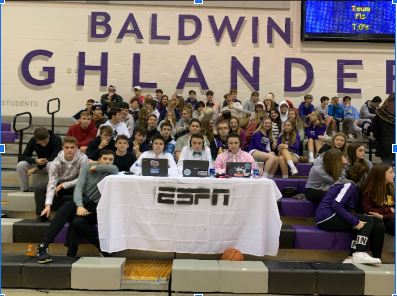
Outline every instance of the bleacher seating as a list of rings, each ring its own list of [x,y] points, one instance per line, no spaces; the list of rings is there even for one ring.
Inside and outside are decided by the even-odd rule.
[[[280,236],[280,253],[286,252],[292,254],[283,258],[289,261],[301,260],[298,254],[307,254],[305,262],[280,262],[278,256],[273,258],[260,258],[246,255],[247,261],[239,262],[226,262],[215,260],[193,260],[197,255],[169,253],[169,257],[173,270],[172,275],[162,279],[150,277],[145,281],[126,281],[123,273],[126,254],[119,258],[98,258],[98,253],[90,253],[93,257],[73,260],[69,258],[55,256],[55,262],[47,265],[39,265],[34,258],[25,256],[18,252],[3,252],[2,273],[3,287],[8,288],[71,289],[104,290],[117,290],[124,289],[165,291],[174,295],[181,295],[185,293],[203,292],[191,281],[185,281],[186,271],[183,266],[191,265],[196,261],[201,261],[196,270],[192,270],[192,277],[197,278],[199,270],[207,271],[210,266],[215,273],[211,280],[214,288],[207,292],[245,294],[251,293],[260,294],[309,294],[340,295],[384,295],[392,292],[394,280],[394,264],[388,264],[371,268],[362,265],[340,264],[340,258],[345,257],[350,246],[351,234],[340,232],[327,232],[316,228],[313,218],[316,207],[309,201],[283,197],[279,200],[279,209],[283,224]],[[6,167],[2,178],[8,191],[3,191],[3,205],[10,218],[2,219],[2,235],[3,243],[9,246],[8,251],[15,246],[39,243],[49,223],[43,223],[35,221],[33,192],[23,193],[19,192],[15,171],[17,148],[17,143],[7,144]],[[297,165],[299,173],[297,177],[288,179],[274,178],[279,190],[292,186],[300,193],[304,192],[306,181],[311,165],[307,163],[301,163]],[[390,244],[383,262],[394,262],[390,250],[394,251],[394,240],[388,238],[386,244]],[[68,223],[55,239],[55,245],[62,245],[65,241]],[[67,120],[63,119],[61,124],[56,126],[62,137],[66,132]],[[319,261],[330,261],[321,255],[329,253],[340,255],[329,263],[319,263]],[[98,277],[82,279],[82,275],[87,270],[98,273]],[[33,133],[32,127],[24,136],[24,146]],[[382,278],[382,288],[376,290],[376,280]],[[248,284],[240,284],[243,279],[256,279]],[[38,182],[43,176],[35,176],[30,182]],[[177,285],[178,281],[186,286],[180,291]],[[207,257],[218,259],[219,253]],[[179,272],[174,272],[174,266],[181,268]],[[242,279],[234,282],[229,278]],[[63,281],[54,281],[60,277]],[[340,284],[349,281],[349,285]]]

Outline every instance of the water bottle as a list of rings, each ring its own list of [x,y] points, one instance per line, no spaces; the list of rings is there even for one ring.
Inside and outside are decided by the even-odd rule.
[[[259,170],[260,169],[256,168],[254,169],[253,170],[253,177],[255,178],[259,178]]]
[[[214,168],[210,168],[209,171],[209,177],[210,177],[214,178],[215,176],[215,169]]]

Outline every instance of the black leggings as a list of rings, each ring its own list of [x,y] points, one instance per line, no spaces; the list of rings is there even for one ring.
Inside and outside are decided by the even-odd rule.
[[[98,232],[95,226],[97,223],[97,219],[96,206],[98,205],[91,201],[89,201],[84,203],[84,207],[91,213],[86,216],[75,216],[71,222],[69,230],[68,243],[68,256],[72,257],[76,257],[76,256],[80,242],[80,238],[84,238],[88,240],[92,244],[100,251],[100,246],[99,241]]]
[[[319,204],[323,197],[325,196],[326,192],[326,191],[309,188],[305,188],[305,195],[306,199],[310,200],[312,203]]]
[[[97,224],[96,205],[93,201],[84,202],[84,207],[91,213],[87,216],[76,216],[77,207],[73,201],[67,201],[57,212],[46,233],[43,240],[43,244],[48,247],[49,244],[53,243],[55,238],[63,228],[66,222],[70,223],[65,244],[68,248],[67,256],[75,257],[77,253],[79,242],[79,236],[86,238],[91,243],[95,245],[100,250],[98,235],[98,233],[94,225]]]
[[[392,219],[385,219],[383,220],[385,227],[385,232],[393,236],[395,236],[395,220],[394,218]]]
[[[364,227],[359,230],[355,230],[353,229],[352,225],[348,223],[343,219],[340,216],[336,215],[329,219],[321,223],[317,224],[319,228],[330,231],[350,231],[354,230],[356,234],[356,236],[352,241],[350,253],[351,254],[355,252],[365,252],[368,239],[369,239],[370,246],[372,253],[373,257],[381,258],[384,240],[385,226],[381,220],[376,218],[365,215],[357,214],[353,214],[361,221],[366,222]]]

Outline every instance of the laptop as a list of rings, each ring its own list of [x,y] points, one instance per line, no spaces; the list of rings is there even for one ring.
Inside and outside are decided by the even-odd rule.
[[[227,162],[226,165],[226,174],[230,177],[242,177],[249,178],[251,175],[251,170],[252,164],[249,162]]]
[[[184,160],[183,163],[183,177],[208,177],[209,161],[201,160]]]
[[[142,176],[150,176],[163,177],[167,177],[168,175],[168,159],[161,159],[147,158],[143,158],[142,161]]]

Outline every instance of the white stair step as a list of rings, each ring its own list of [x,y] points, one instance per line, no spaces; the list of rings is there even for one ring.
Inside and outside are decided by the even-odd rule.
[[[23,192],[20,191],[16,192],[11,192],[6,195],[2,200],[2,206],[3,210],[8,211],[23,211],[21,212],[35,211],[36,206],[35,208],[34,193],[32,192]]]

